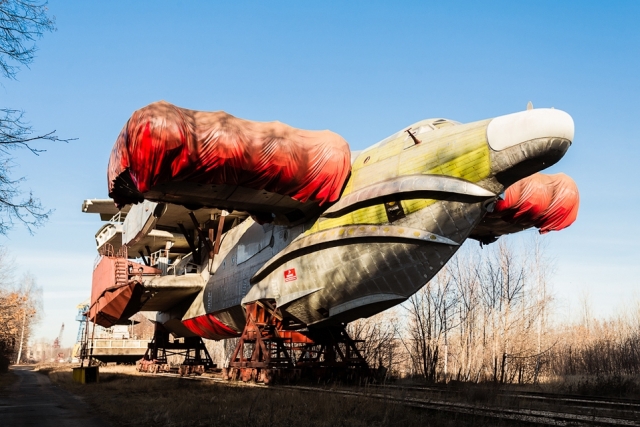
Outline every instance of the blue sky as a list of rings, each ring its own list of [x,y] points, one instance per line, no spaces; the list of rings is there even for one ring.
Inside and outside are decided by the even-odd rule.
[[[576,135],[571,150],[550,172],[564,171],[577,181],[582,196],[578,221],[568,229],[545,237],[557,268],[553,284],[562,311],[572,308],[584,290],[590,291],[595,313],[606,317],[635,296],[640,274],[639,222],[640,46],[640,2],[402,2],[357,1],[289,2],[120,1],[98,2],[52,0],[48,5],[59,29],[38,41],[38,57],[29,69],[23,68],[16,81],[2,80],[0,106],[24,109],[28,120],[39,131],[57,130],[60,136],[79,139],[69,143],[40,144],[48,151],[39,156],[17,151],[15,173],[27,177],[24,189],[32,189],[45,205],[56,210],[49,222],[32,237],[19,226],[0,242],[14,254],[19,271],[31,270],[44,290],[45,317],[36,334],[54,339],[63,321],[67,326],[64,342],[70,345],[75,338],[75,305],[88,297],[95,250],[94,234],[100,225],[98,217],[80,213],[82,199],[106,197],[106,169],[109,152],[122,126],[133,111],[160,98],[190,109],[223,110],[242,118],[262,121],[277,120],[305,129],[331,129],[345,137],[354,150],[363,148],[422,118],[441,117],[467,122],[523,110],[529,100],[537,107],[553,107],[567,111],[575,119]]]

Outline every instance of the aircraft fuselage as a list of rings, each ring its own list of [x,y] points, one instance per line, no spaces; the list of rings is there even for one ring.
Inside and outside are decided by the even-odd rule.
[[[370,316],[405,300],[428,282],[452,257],[507,186],[558,161],[570,146],[573,135],[573,121],[563,111],[542,109],[527,111],[493,119],[465,124],[434,120],[421,121],[362,151],[352,162],[352,172],[339,201],[317,218],[294,227],[268,224],[261,225],[250,219],[225,234],[220,254],[202,264],[206,285],[183,319],[208,313],[236,332],[242,331],[245,322],[242,305],[264,299],[274,300],[290,328],[315,327]]]

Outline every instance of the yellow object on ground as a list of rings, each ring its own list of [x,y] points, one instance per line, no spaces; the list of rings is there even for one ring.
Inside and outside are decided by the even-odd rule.
[[[84,384],[91,383],[95,383],[99,382],[99,366],[93,366],[91,367],[81,367],[73,368],[73,381],[79,383]]]

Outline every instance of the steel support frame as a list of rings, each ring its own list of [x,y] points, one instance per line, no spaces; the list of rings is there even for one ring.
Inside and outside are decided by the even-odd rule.
[[[371,371],[358,345],[363,341],[352,340],[345,329],[345,325],[338,325],[324,329],[321,335],[312,335],[313,339],[307,334],[284,329],[284,325],[275,305],[275,301],[263,301],[246,304],[246,325],[230,360],[229,365],[223,372],[223,377],[228,380],[254,381],[268,384],[276,380],[296,380],[303,377],[315,380],[330,379],[350,380],[370,376]]]
[[[156,323],[153,340],[149,344],[144,356],[137,364],[137,370],[141,372],[155,373],[162,372],[169,372],[171,367],[168,361],[168,356],[178,355],[185,357],[178,369],[179,375],[202,374],[207,369],[215,367],[203,341],[200,337],[185,337],[183,342],[171,341],[169,334],[160,324]]]

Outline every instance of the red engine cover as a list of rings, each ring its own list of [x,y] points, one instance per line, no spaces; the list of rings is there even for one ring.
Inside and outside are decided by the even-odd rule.
[[[510,186],[505,192],[504,200],[498,201],[491,217],[498,217],[507,222],[512,224],[521,225],[524,229],[533,226],[538,227],[541,234],[566,228],[576,220],[579,206],[579,195],[576,183],[568,176],[562,173],[551,175],[538,173],[521,180]]]
[[[309,131],[294,128],[279,122],[262,123],[240,119],[223,112],[202,112],[180,108],[161,100],[134,112],[121,132],[112,150],[108,168],[109,194],[119,206],[140,201],[143,194],[159,184],[182,182],[204,184],[238,186],[258,190],[264,190],[286,196],[303,203],[309,200],[323,204],[337,200],[350,171],[350,149],[342,137],[330,131]],[[135,188],[131,194],[128,188],[115,185],[116,179],[127,172]]]

